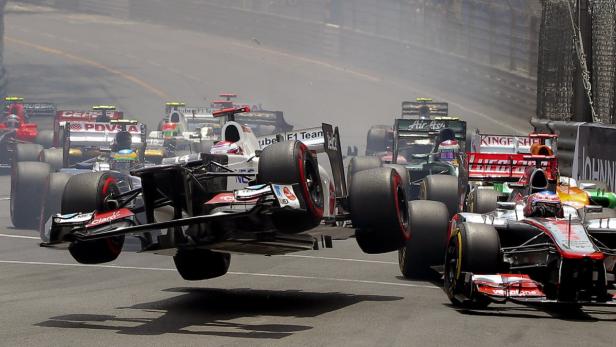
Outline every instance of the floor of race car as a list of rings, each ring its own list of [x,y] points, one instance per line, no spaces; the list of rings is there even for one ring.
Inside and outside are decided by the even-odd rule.
[[[400,278],[396,253],[373,256],[362,254],[353,239],[334,241],[334,248],[276,257],[254,256],[233,256],[230,274],[217,279],[197,282],[183,281],[175,271],[170,257],[125,252],[116,262],[98,266],[78,266],[66,251],[39,248],[37,235],[31,231],[11,229],[8,213],[9,177],[0,177],[0,346],[168,346],[227,345],[271,346],[358,345],[362,346],[457,345],[487,346],[506,345],[612,346],[616,340],[616,309],[590,308],[585,314],[569,315],[510,304],[475,312],[462,312],[451,307],[437,280],[411,281]],[[369,77],[300,57],[193,32],[94,16],[31,11],[8,13],[6,20],[5,60],[11,93],[55,101],[62,105],[81,108],[100,103],[111,103],[155,127],[165,99],[181,99],[191,104],[203,104],[203,98],[225,89],[287,111],[289,121],[300,127],[313,126],[314,115],[323,115],[323,120],[340,120],[344,142],[364,143],[366,128],[351,126],[386,123],[399,111],[400,99],[430,95],[429,91],[417,96],[417,85],[389,83],[392,79]],[[469,119],[493,132],[506,131],[482,117],[469,114]],[[480,107],[482,114],[499,116],[499,111]]]

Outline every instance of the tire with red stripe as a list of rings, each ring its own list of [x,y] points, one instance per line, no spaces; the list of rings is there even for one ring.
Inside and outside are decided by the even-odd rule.
[[[366,253],[373,254],[389,252],[397,250],[410,238],[409,225],[408,204],[404,182],[395,169],[382,167],[358,172],[354,175],[349,192],[349,205],[352,222],[356,230],[356,240],[361,249]]]
[[[108,200],[111,195],[119,193],[116,179],[108,172],[94,172],[79,174],[71,177],[66,184],[62,198],[61,208],[62,214],[81,212],[91,212],[95,211],[102,212],[111,210]],[[88,241],[75,241],[70,244],[69,250],[74,259],[80,263],[87,264],[95,264],[113,261],[119,256],[124,243],[124,236],[116,236],[110,238]]]
[[[447,234],[449,222],[449,215],[447,206],[441,202],[422,200],[416,200],[409,203],[409,212],[411,239],[405,242],[404,246],[400,248],[398,257],[400,270],[404,277],[408,278],[423,277],[431,274],[431,266],[436,265],[441,265],[443,262],[447,240]]]
[[[311,229],[319,225],[323,217],[324,199],[324,194],[318,166],[316,159],[303,143],[296,141],[287,141],[273,144],[264,149],[259,158],[257,182],[264,184],[298,184],[300,193],[305,205],[305,209],[301,210],[282,209],[273,213],[272,220],[275,227],[284,233],[297,233]]]

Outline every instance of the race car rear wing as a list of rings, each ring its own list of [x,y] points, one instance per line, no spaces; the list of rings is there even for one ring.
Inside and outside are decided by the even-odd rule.
[[[23,103],[26,114],[31,117],[54,117],[56,114],[56,105],[52,103]]]
[[[142,146],[145,142],[145,134],[146,130],[144,124],[136,123],[122,124],[114,122],[110,123],[82,122],[66,122],[64,128],[65,142],[65,146],[70,148],[83,147],[94,147],[109,146],[113,143],[115,136],[120,130],[124,129],[130,133],[132,138],[132,143],[136,146]]]
[[[246,106],[238,108],[228,108],[212,112],[214,117],[227,117],[227,120],[231,120],[247,126],[251,128],[253,132],[257,137],[292,131],[294,127],[285,121],[283,111],[267,111],[263,110],[255,111]]]
[[[551,149],[553,153],[556,153],[557,145],[556,146],[557,135],[551,134],[546,134],[532,133],[527,136],[502,135],[486,134],[474,134],[471,141],[471,152],[489,153],[526,154],[530,154],[532,145],[536,144],[545,145]]]
[[[432,119],[420,119],[416,118],[410,119],[396,119],[394,127],[395,131],[395,136],[400,137],[430,138],[436,135],[443,129],[447,128],[452,130],[455,134],[455,136],[458,141],[465,142],[466,138],[466,122],[457,118],[449,117],[439,117]]]
[[[448,109],[448,103],[444,102],[436,102],[429,100],[422,100],[418,101],[402,101],[402,117],[416,116],[420,116],[420,111],[422,108],[427,106],[429,110],[429,116],[446,116],[449,114]]]
[[[465,166],[469,181],[515,182],[524,176],[527,168],[533,166],[544,169],[547,175],[550,180],[557,178],[557,161],[555,156],[546,156],[518,154],[488,153],[468,152],[465,161]]]

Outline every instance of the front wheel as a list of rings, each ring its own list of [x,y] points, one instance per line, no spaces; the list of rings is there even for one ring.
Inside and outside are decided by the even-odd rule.
[[[434,265],[442,265],[445,250],[449,220],[448,209],[442,202],[417,200],[409,202],[409,214],[411,237],[399,251],[399,266],[403,276],[407,278],[422,277],[430,274],[430,267]]]
[[[400,248],[410,238],[409,225],[408,203],[404,184],[400,176],[395,169],[385,167],[357,172],[353,178],[349,193],[349,204],[352,223],[356,230],[355,236],[358,244],[364,253],[373,254],[391,252]]]
[[[230,254],[226,253],[215,252],[203,249],[180,249],[173,258],[176,268],[183,279],[192,281],[209,279],[222,276],[227,273],[230,263]]]
[[[472,289],[472,284],[465,281],[465,273],[478,274],[498,274],[500,267],[500,242],[498,233],[492,225],[469,223],[463,223],[453,231],[448,244],[445,256],[444,281],[444,289],[453,305],[468,308],[486,308],[491,301],[486,297],[476,295]]]
[[[107,172],[93,172],[80,174],[70,177],[67,183],[62,197],[61,208],[62,214],[66,214],[80,212],[103,212],[111,210],[113,207],[109,200],[115,194],[119,194],[119,190],[116,179]],[[87,241],[74,241],[70,244],[69,249],[70,253],[77,262],[84,264],[96,264],[113,261],[118,257],[122,249],[125,237],[122,235],[102,239]]]
[[[273,144],[265,148],[259,158],[257,181],[262,184],[298,185],[298,192],[284,191],[289,200],[297,199],[300,194],[305,205],[302,210],[284,208],[273,212],[272,221],[275,227],[285,233],[297,233],[311,229],[319,225],[323,217],[324,210],[324,192],[317,161],[304,144],[298,141],[288,141]]]

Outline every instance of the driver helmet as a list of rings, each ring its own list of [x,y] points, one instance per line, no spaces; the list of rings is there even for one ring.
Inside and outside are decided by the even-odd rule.
[[[177,123],[164,123],[162,127],[162,130],[163,138],[168,139],[169,139],[179,134]]]
[[[526,200],[526,204],[524,208],[524,217],[541,217],[545,218],[552,217],[556,217],[563,218],[564,213],[561,201],[559,197],[556,193],[549,191],[541,191],[543,192],[534,193],[528,196]]]
[[[11,129],[15,129],[19,128],[20,123],[18,115],[12,114],[6,117],[6,126]]]
[[[437,150],[437,159],[444,161],[455,161],[460,150],[459,144],[457,140],[447,140],[440,143]]]
[[[228,141],[220,141],[211,147],[210,152],[212,154],[242,154],[242,150],[241,149],[236,143]]]
[[[130,149],[132,144],[132,135],[127,131],[122,131],[118,132],[115,137],[115,147],[117,151],[125,150],[126,149]]]

